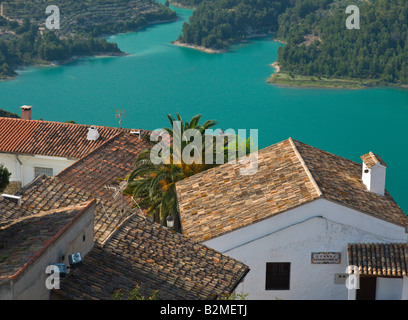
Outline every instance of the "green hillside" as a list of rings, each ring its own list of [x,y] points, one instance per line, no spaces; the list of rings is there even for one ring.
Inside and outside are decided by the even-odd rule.
[[[123,54],[115,43],[109,43],[101,36],[123,32],[134,31],[159,21],[167,21],[176,19],[176,14],[171,9],[152,0],[87,0],[83,1],[65,0],[18,0],[16,1],[3,1],[3,16],[0,16],[0,79],[15,76],[14,68],[35,64],[43,64],[54,61],[59,62],[66,61],[76,56],[102,55],[118,55]],[[46,13],[46,8],[50,5],[57,5],[60,11],[60,29],[48,30],[46,26],[46,20],[52,13]]]
[[[18,118],[20,118],[17,114],[9,112],[9,111],[4,110],[0,108],[0,117]]]
[[[178,41],[208,48],[223,49],[248,38],[257,33],[261,34],[267,32],[273,33],[274,37],[284,42],[285,46],[280,48],[278,61],[281,73],[273,75],[269,81],[282,84],[295,83],[299,85],[319,85],[327,79],[336,87],[349,84],[366,86],[386,84],[408,85],[408,0],[281,0],[210,0],[204,0],[197,7],[189,22],[184,25]],[[360,29],[346,29],[346,20],[351,15],[346,13],[347,5],[358,5],[360,13]],[[183,0],[188,3],[193,0]]]

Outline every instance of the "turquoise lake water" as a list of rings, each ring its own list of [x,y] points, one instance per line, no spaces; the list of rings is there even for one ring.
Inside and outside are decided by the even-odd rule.
[[[191,14],[191,10],[176,8],[181,20],[170,23],[156,25],[139,32],[113,36],[108,39],[118,43],[119,47],[130,55],[124,57],[84,58],[63,66],[32,68],[22,71],[17,79],[0,83],[0,107],[20,114],[20,106],[26,104],[33,106],[33,118],[58,121],[74,120],[78,123],[93,125],[118,126],[118,120],[115,116],[115,110],[126,110],[122,126],[129,128],[155,129],[168,125],[167,114],[180,113],[186,120],[197,114],[202,114],[204,119],[217,119],[221,129],[259,129],[259,147],[262,148],[290,137],[328,151],[359,162],[362,154],[372,151],[379,154],[389,166],[387,173],[387,188],[404,211],[408,211],[408,173],[406,169],[408,130],[408,90],[385,88],[361,90],[286,88],[267,84],[266,80],[274,70],[270,65],[276,60],[279,44],[266,38],[235,46],[227,54],[208,54],[191,49],[174,46],[170,42],[178,38],[183,24]]]

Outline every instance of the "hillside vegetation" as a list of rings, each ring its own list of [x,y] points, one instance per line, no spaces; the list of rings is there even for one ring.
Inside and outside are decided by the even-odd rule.
[[[56,5],[60,9],[61,19],[61,28],[57,32],[65,35],[73,33],[89,33],[94,36],[129,31],[142,27],[159,20],[169,20],[177,18],[175,12],[153,0],[84,0],[80,1],[74,0],[16,0],[4,2],[4,15],[13,20],[21,20],[25,17],[29,17],[34,24],[45,26],[45,21],[50,14],[45,13],[48,5]]]
[[[4,110],[0,108],[0,117],[16,118],[20,118],[20,116],[14,113]]]
[[[279,37],[284,39],[288,44],[279,50],[278,60],[283,72],[309,76],[314,76],[373,80],[382,83],[395,83],[408,84],[408,0],[374,0],[359,2],[360,14],[360,29],[349,30],[345,26],[345,21],[349,15],[345,14],[345,5],[323,1],[320,10],[311,10],[300,14],[293,8],[289,9],[280,18]],[[312,39],[309,43],[306,39]]]
[[[284,12],[290,5],[291,0],[259,0],[255,1],[251,0],[216,0],[214,1],[202,1],[196,8],[188,23],[184,23],[181,34],[178,41],[208,48],[221,49],[228,47],[232,44],[243,40],[248,37],[257,35],[263,33],[267,30],[278,30],[278,16]]]
[[[36,64],[41,64],[53,61],[65,61],[76,56],[103,54],[116,55],[123,54],[116,44],[108,42],[100,36],[137,30],[159,21],[167,21],[176,19],[176,14],[171,9],[152,0],[87,0],[83,1],[65,0],[17,0],[17,1],[3,1],[3,16],[0,16],[0,79],[16,75],[14,69],[21,66]],[[46,19],[52,14],[46,14],[46,8],[50,5],[57,5],[60,10],[60,29],[50,30],[45,28]]]
[[[236,0],[204,0],[197,7],[189,22],[184,25],[178,41],[204,47],[217,49],[226,48],[247,38],[256,33],[269,32],[286,44],[279,49],[278,58],[280,72],[271,77],[270,82],[286,84],[292,82],[319,85],[329,79],[336,87],[349,82],[354,86],[360,79],[362,86],[386,84],[408,85],[408,0],[281,0]],[[360,29],[346,29],[346,19],[351,15],[344,12],[350,4],[360,7]]]

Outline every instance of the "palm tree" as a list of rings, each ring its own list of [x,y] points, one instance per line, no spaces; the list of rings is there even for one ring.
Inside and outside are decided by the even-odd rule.
[[[165,225],[168,216],[172,216],[175,220],[176,229],[180,230],[180,220],[179,216],[176,190],[175,186],[177,182],[214,166],[213,164],[198,163],[194,162],[187,164],[182,159],[181,154],[178,155],[181,162],[174,161],[173,147],[171,144],[171,154],[169,163],[154,164],[151,160],[151,149],[147,149],[140,154],[135,163],[135,168],[132,173],[126,177],[127,185],[123,193],[130,195],[139,200],[140,205],[146,207],[148,216],[152,216],[155,221]],[[177,151],[181,153],[188,143],[183,139],[188,129],[195,129],[199,131],[202,137],[202,142],[204,147],[205,140],[204,135],[206,130],[216,125],[218,121],[212,120],[207,121],[202,125],[198,125],[202,115],[196,115],[188,122],[183,122],[181,116],[177,113],[177,120],[168,114],[168,117],[172,128],[164,128],[173,140],[179,138],[181,143],[181,150]]]
[[[207,129],[209,129],[217,124],[217,120],[207,120],[203,125],[199,125],[199,122],[202,116],[200,114],[195,116],[188,122],[184,122],[179,113],[176,114],[177,119],[174,119],[171,115],[167,115],[171,125],[172,126],[163,129],[169,134],[173,141],[177,140],[181,143],[180,149],[176,148],[171,144],[170,150],[172,155],[176,155],[178,159],[182,159],[182,152],[189,143],[186,138],[186,134],[188,130],[193,129],[198,131],[201,135],[202,139],[201,143],[204,151],[205,147],[205,133]]]
[[[154,218],[153,220],[166,226],[168,216],[174,217],[175,223],[175,229],[179,231],[181,227],[177,201],[176,186],[177,182],[218,165],[215,160],[208,164],[204,161],[194,161],[191,163],[186,163],[181,156],[185,147],[190,143],[186,137],[189,129],[194,129],[199,131],[202,141],[201,160],[205,157],[206,130],[214,127],[218,122],[214,120],[208,120],[202,125],[198,124],[202,115],[196,115],[188,122],[184,122],[177,112],[175,120],[170,114],[168,117],[172,128],[163,128],[171,137],[169,161],[165,163],[153,164],[151,154],[152,149],[146,149],[137,158],[133,172],[126,177],[127,186],[123,192],[138,200],[141,206],[147,208],[147,215]],[[244,145],[246,150],[246,154],[249,154],[251,147],[251,139],[240,141],[235,137],[229,138],[225,135],[224,144],[220,150],[214,145],[210,151],[212,160],[217,159],[217,153],[221,153],[223,160],[227,160],[229,151],[228,148],[230,143],[235,144],[236,156],[238,152],[239,145]],[[173,143],[177,138],[182,148],[174,148]]]

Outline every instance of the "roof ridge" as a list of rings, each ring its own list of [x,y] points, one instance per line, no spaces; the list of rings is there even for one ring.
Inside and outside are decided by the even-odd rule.
[[[34,119],[30,120],[26,119],[18,118],[0,117],[0,120],[20,121],[24,122],[35,123],[49,123],[65,125],[70,126],[77,126],[88,127],[93,125],[86,124],[74,123],[48,120],[44,120]],[[119,128],[110,126],[98,125],[94,125],[94,126],[109,129],[114,129],[120,131],[126,131],[133,130],[130,128]]]
[[[67,171],[69,170],[76,165],[78,165],[78,163],[82,163],[87,157],[92,155],[100,149],[108,144],[117,138],[122,135],[124,135],[124,132],[122,131],[120,132],[119,132],[107,140],[90,152],[86,154],[80,158],[72,164],[67,167],[61,171],[56,175],[54,177],[58,178]]]
[[[84,208],[90,207],[88,206],[95,200],[91,200],[89,201],[82,202],[80,203],[75,205],[71,205],[54,209],[52,209],[38,213],[35,213],[31,215],[25,216],[20,217],[16,219],[13,219],[7,223],[4,223],[4,224],[0,226],[0,230],[5,229],[25,221],[28,220],[35,218],[41,218],[47,216],[52,215],[56,213],[60,213],[65,211],[77,209],[80,213]]]
[[[312,174],[308,168],[305,162],[297,148],[295,144],[293,139],[290,136],[289,139],[288,139],[292,147],[292,148],[305,171],[309,179],[315,188],[317,193],[318,193],[319,197],[323,196],[323,192],[320,189]]]

